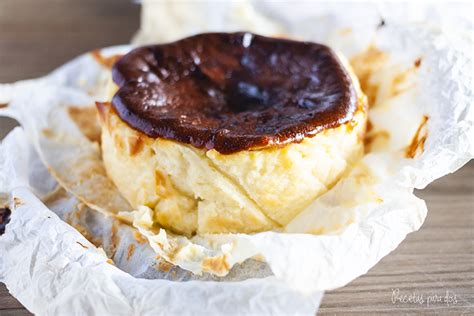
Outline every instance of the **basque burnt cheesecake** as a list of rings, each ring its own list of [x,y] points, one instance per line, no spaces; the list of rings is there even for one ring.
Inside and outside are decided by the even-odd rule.
[[[249,233],[279,229],[287,224],[313,201],[333,186],[362,155],[367,116],[366,97],[362,94],[357,80],[342,57],[337,55],[329,48],[320,44],[259,36],[249,33],[207,33],[193,36],[172,43],[139,47],[119,59],[113,67],[109,103],[97,103],[102,125],[102,153],[107,172],[125,198],[135,207],[145,205],[154,210],[154,220],[159,226],[184,235],[215,233]]]

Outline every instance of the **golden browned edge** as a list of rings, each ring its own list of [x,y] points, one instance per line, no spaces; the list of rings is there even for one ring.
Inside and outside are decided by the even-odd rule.
[[[152,139],[140,131],[137,130],[135,134],[129,137],[125,140],[121,139],[118,139],[119,146],[124,147],[124,141],[128,142],[129,154],[133,156],[139,153],[144,147],[146,139]],[[110,102],[96,102],[96,106],[100,122],[104,126],[109,130],[111,129],[108,118],[110,112],[117,113],[113,107]],[[157,176],[162,177],[162,175],[157,172]]]

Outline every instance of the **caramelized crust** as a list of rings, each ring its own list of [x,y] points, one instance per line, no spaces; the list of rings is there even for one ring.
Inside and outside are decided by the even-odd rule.
[[[223,155],[241,151],[299,142],[305,137],[310,137],[326,129],[336,127],[350,120],[355,113],[357,100],[352,80],[336,55],[330,48],[320,44],[264,37],[248,33],[209,33],[193,36],[173,43],[141,47],[132,51],[120,59],[113,67],[113,79],[120,89],[113,98],[112,103],[121,119],[133,128],[153,138],[160,137],[191,145],[198,148],[214,149]]]

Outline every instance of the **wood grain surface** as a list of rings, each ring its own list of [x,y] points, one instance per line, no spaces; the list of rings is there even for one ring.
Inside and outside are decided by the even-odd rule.
[[[418,196],[426,200],[429,211],[427,219],[420,231],[411,234],[395,251],[386,257],[365,275],[342,288],[325,294],[320,309],[320,315],[363,314],[380,314],[384,313],[403,314],[474,314],[474,206],[474,163],[471,162],[462,169],[431,184],[426,190],[416,192]],[[127,0],[0,0],[0,82],[11,82],[43,75],[70,59],[84,52],[95,48],[128,42],[139,25],[139,5]],[[0,316],[15,315],[29,315],[22,305],[10,295],[4,285],[0,283]],[[0,119],[0,139],[16,124],[13,120]],[[423,303],[402,302],[403,295],[423,298]],[[446,294],[452,302],[448,305],[445,301]]]

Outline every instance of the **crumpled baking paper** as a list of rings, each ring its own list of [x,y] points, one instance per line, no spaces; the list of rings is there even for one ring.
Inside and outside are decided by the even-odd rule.
[[[283,29],[286,35],[327,43],[349,57],[373,104],[369,112],[372,127],[367,136],[368,153],[343,180],[299,215],[285,228],[286,233],[267,232],[251,235],[240,234],[203,236],[183,241],[183,253],[174,267],[166,262],[166,249],[157,246],[156,239],[174,241],[174,236],[160,236],[148,231],[145,220],[134,223],[141,233],[122,222],[125,218],[103,216],[113,210],[127,211],[128,205],[111,191],[106,194],[112,199],[103,199],[93,184],[100,183],[107,188],[107,179],[94,162],[89,183],[74,183],[75,175],[88,170],[81,165],[66,172],[64,162],[82,159],[85,163],[100,159],[98,147],[69,115],[71,108],[88,109],[95,102],[103,99],[107,71],[97,61],[97,53],[81,56],[44,78],[0,86],[1,114],[16,118],[23,127],[15,129],[2,143],[0,154],[0,202],[11,206],[13,213],[5,234],[0,237],[0,279],[27,308],[38,314],[88,313],[107,314],[264,313],[315,313],[322,291],[342,286],[364,273],[398,245],[407,234],[418,229],[426,216],[426,204],[413,195],[413,188],[423,188],[433,180],[456,170],[473,157],[472,66],[470,51],[473,42],[466,36],[449,36],[449,30],[440,30],[429,25],[402,23],[368,13],[362,24],[355,13],[352,20],[343,16],[340,6],[327,6],[324,11],[306,10],[305,17],[296,22],[276,6],[272,12],[274,21],[256,27],[241,20],[242,27],[265,33]],[[234,269],[224,278],[205,273],[201,276],[190,273],[204,271],[202,263],[207,257]],[[201,30],[213,30],[202,25],[205,18],[198,19],[195,26],[191,20],[186,30],[172,29],[176,38]],[[103,49],[99,54],[105,56],[128,51],[130,46]],[[142,29],[137,39],[144,42],[154,37]],[[170,9],[176,19],[181,9]],[[139,210],[142,220],[147,210]],[[167,28],[166,19],[160,27]]]

